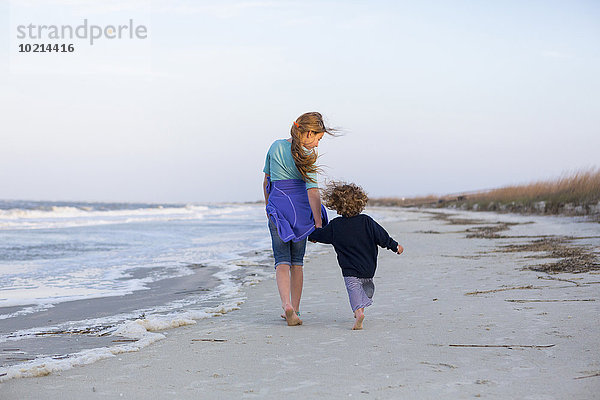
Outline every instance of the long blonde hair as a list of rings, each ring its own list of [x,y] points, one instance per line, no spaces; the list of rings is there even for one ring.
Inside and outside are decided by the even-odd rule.
[[[312,132],[316,134],[324,132],[332,136],[336,136],[335,129],[329,128],[325,126],[322,115],[317,112],[310,112],[300,115],[292,125],[291,130],[292,144],[291,149],[295,164],[300,173],[306,182],[316,183],[315,179],[308,175],[313,174],[319,171],[319,167],[316,165],[317,155],[314,149],[310,150],[305,149],[302,144],[303,135]]]

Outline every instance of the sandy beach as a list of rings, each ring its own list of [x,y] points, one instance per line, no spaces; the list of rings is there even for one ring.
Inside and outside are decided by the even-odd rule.
[[[460,399],[475,398],[504,399],[595,399],[600,391],[600,272],[548,274],[523,268],[555,261],[531,252],[501,251],[503,246],[528,243],[542,236],[577,236],[570,243],[596,252],[600,243],[600,224],[564,217],[536,217],[452,211],[454,222],[423,211],[404,212],[407,218],[382,224],[406,249],[402,256],[381,249],[373,305],[366,310],[365,330],[352,332],[353,317],[333,249],[321,244],[305,264],[305,281],[302,302],[302,326],[289,328],[279,316],[281,309],[274,279],[268,279],[246,288],[246,299],[239,309],[220,316],[199,320],[197,324],[166,331],[166,338],[144,349],[42,377],[11,379],[0,384],[0,399],[161,398],[193,399],[284,398]],[[498,235],[467,235],[505,223]]]

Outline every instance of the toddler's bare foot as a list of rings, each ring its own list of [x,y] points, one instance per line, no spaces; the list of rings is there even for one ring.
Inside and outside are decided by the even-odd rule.
[[[288,325],[289,326],[291,326],[302,325],[302,321],[295,312],[292,306],[291,305],[287,305],[284,309],[285,313],[285,318]]]
[[[355,330],[362,330],[363,328],[363,321],[365,317],[364,313],[362,309],[358,309],[357,311],[356,309],[355,316],[356,320],[354,325],[352,329]]]

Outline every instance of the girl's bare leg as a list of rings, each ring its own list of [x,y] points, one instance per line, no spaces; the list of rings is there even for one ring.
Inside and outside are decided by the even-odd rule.
[[[355,330],[362,330],[363,328],[363,321],[365,317],[364,312],[364,308],[360,308],[355,311],[355,316],[356,320],[354,325],[352,329]]]
[[[292,265],[290,272],[291,274],[291,299],[292,305],[295,311],[298,312],[300,311],[300,302],[302,293],[303,285],[303,267],[300,265]]]
[[[290,271],[290,266],[286,264],[281,264],[276,267],[276,281],[278,289],[282,303],[282,307],[284,307],[290,303],[290,279],[289,275]]]
[[[290,300],[290,266],[286,264],[279,264],[276,269],[276,280],[282,304],[282,307],[284,310],[287,323],[290,326],[298,325],[302,324],[302,322],[295,312]]]

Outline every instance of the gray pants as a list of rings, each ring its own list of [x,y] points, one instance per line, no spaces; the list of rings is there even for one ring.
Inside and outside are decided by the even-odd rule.
[[[370,306],[372,303],[372,299],[375,288],[372,278],[344,277],[345,284],[348,292],[350,304],[353,312],[360,308],[364,308]]]

